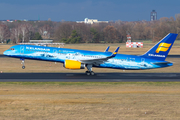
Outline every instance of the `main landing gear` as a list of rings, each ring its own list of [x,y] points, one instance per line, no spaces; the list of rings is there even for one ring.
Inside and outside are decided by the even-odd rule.
[[[22,69],[25,69],[25,60],[23,59],[19,59],[23,62],[21,62],[22,66],[23,64]]]
[[[92,71],[86,71],[86,73],[88,76],[90,75],[94,75],[96,74]]]
[[[89,76],[90,75],[95,75],[95,74],[92,70],[92,65],[88,65],[86,66],[88,70],[87,72],[86,70],[86,74]]]

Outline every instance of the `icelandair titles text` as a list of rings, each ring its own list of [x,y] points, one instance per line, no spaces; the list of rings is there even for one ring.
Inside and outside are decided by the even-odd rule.
[[[46,48],[42,48],[30,47],[26,47],[27,51],[28,49],[31,50],[40,50],[45,51],[49,51],[51,50]]]
[[[148,56],[157,57],[165,57],[165,55],[152,54],[148,54]]]

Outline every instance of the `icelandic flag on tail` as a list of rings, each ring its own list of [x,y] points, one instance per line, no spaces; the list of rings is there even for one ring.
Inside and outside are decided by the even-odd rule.
[[[166,58],[176,38],[178,34],[170,33],[167,35],[159,42],[147,52],[143,55],[140,56],[143,57],[153,59],[164,61]]]

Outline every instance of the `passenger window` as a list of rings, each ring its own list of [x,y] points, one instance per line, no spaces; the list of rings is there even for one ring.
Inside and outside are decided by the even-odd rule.
[[[9,50],[14,50],[14,48],[9,48]]]

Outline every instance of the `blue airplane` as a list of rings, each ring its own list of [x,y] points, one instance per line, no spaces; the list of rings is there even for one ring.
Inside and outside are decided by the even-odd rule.
[[[92,67],[109,68],[117,69],[130,70],[137,70],[150,69],[157,68],[168,67],[173,65],[173,63],[166,61],[165,60],[178,34],[170,33],[167,35],[146,53],[138,56],[134,55],[117,54],[119,47],[113,52],[109,52],[109,47],[103,52],[72,49],[63,48],[47,47],[42,46],[26,45],[16,45],[9,48],[11,49],[6,50],[3,54],[10,57],[18,58],[22,61],[23,67],[22,65],[23,70],[25,68],[24,63],[25,59],[41,60],[46,61],[50,61],[63,63],[63,66],[68,69],[83,69],[87,68],[86,74],[88,75],[92,75],[96,74],[92,71]]]

